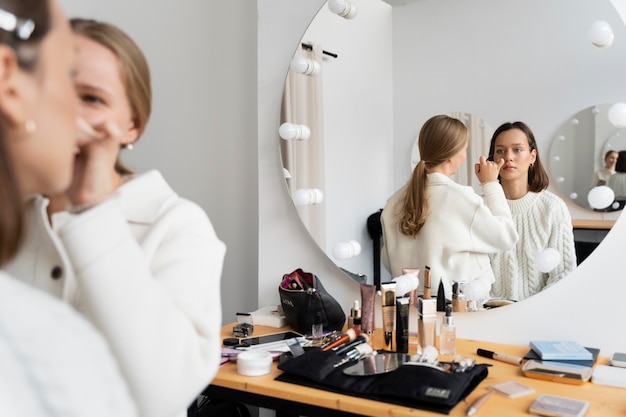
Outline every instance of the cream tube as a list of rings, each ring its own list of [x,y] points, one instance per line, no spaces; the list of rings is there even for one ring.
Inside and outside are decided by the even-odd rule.
[[[396,352],[401,353],[408,353],[409,341],[409,307],[410,297],[396,297],[396,304]]]
[[[389,351],[393,351],[393,341],[395,322],[395,310],[396,300],[395,291],[396,283],[385,283],[381,284],[382,298],[382,314],[383,320],[384,342],[383,348]]]
[[[375,285],[360,283],[361,295],[361,332],[371,336],[375,328],[375,311],[376,289]]]
[[[427,299],[431,298],[432,295],[431,290],[431,283],[430,268],[429,266],[425,266],[424,272],[423,293],[423,299]]]

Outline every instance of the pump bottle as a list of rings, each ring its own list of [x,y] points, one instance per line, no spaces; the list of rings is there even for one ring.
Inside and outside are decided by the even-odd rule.
[[[444,319],[440,331],[440,353],[444,355],[456,355],[456,327],[454,323],[454,319],[452,315],[452,307],[449,303],[446,307],[446,311]]]

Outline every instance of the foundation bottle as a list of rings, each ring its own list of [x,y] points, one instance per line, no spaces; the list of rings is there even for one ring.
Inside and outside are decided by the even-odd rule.
[[[460,282],[454,281],[452,288],[452,311],[457,312],[463,312],[467,311],[467,300],[465,295],[463,291],[464,285],[465,287],[466,282]]]

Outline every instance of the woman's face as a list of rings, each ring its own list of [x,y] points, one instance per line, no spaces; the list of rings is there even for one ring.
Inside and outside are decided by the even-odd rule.
[[[615,166],[618,159],[618,153],[614,152],[611,152],[605,159],[605,167],[606,169],[615,170]]]
[[[122,130],[123,134],[119,139],[121,145],[134,142],[138,135],[134,115],[127,97],[125,86],[123,81],[119,59],[110,49],[82,35],[74,34],[74,40],[77,50],[76,74],[74,78],[74,82],[79,103],[79,113],[86,121],[94,127],[101,125],[105,122],[112,122]]]
[[[504,159],[504,164],[500,171],[500,178],[504,181],[510,181],[520,179],[527,181],[529,168],[531,164],[535,162],[536,156],[536,149],[530,150],[528,139],[526,135],[523,131],[514,128],[501,133],[496,137],[494,149],[494,161],[497,162]]]
[[[65,190],[69,185],[72,177],[73,163],[76,148],[76,124],[77,108],[72,79],[75,59],[75,55],[68,21],[55,0],[51,0],[51,29],[39,46],[38,62],[33,72],[18,70],[20,94],[22,101],[22,112],[20,117],[16,119],[16,126],[8,132],[8,146],[15,163],[16,174],[22,190],[26,195],[39,194],[56,194]],[[36,127],[27,132],[26,126],[27,122],[35,122]]]

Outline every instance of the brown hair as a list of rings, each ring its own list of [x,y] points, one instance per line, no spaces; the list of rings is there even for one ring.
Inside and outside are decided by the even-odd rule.
[[[615,171],[621,173],[625,173],[626,171],[626,151],[619,151],[618,153],[618,157],[615,168]]]
[[[0,135],[0,266],[4,264],[14,256],[18,249],[21,241],[24,224],[24,198],[18,184],[12,161],[9,154],[7,144],[7,137],[4,123],[0,123],[1,128]],[[26,40],[21,39],[14,31],[7,31],[0,29],[0,44],[8,45],[15,50],[18,64],[24,70],[33,71],[37,65],[38,45],[49,31],[51,22],[50,10],[48,0],[0,0],[0,9],[13,14],[19,18],[32,20],[34,24],[34,30]]]
[[[463,149],[467,144],[469,138],[468,129],[460,120],[444,115],[436,115],[427,120],[419,132],[418,145],[421,160],[414,169],[411,177],[408,181],[404,198],[400,203],[399,212],[399,228],[402,233],[409,236],[415,237],[424,225],[428,216],[429,206],[426,194],[427,180],[427,174],[430,169],[446,161]]]
[[[141,136],[150,118],[152,97],[150,72],[148,63],[143,53],[136,43],[122,30],[111,24],[90,19],[73,18],[70,21],[73,32],[86,37],[106,47],[116,55],[120,63],[121,77],[139,134]],[[118,157],[115,166],[116,172],[122,175],[132,174],[131,170],[125,166]]]
[[[534,192],[539,192],[548,188],[549,182],[549,178],[541,162],[534,134],[530,128],[525,123],[520,121],[514,122],[507,122],[498,127],[494,133],[491,140],[489,154],[489,160],[494,160],[495,144],[498,135],[508,130],[517,129],[521,131],[525,134],[529,145],[530,151],[535,150],[536,154],[535,162],[530,167],[528,173],[528,190]]]

